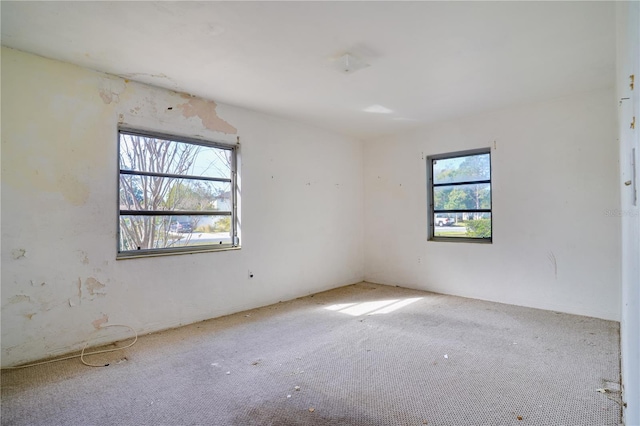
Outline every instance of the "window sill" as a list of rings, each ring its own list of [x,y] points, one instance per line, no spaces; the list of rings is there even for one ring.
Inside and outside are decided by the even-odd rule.
[[[493,243],[492,239],[480,238],[472,238],[450,237],[432,237],[427,240],[429,242],[446,242],[463,243],[486,244],[491,244]]]
[[[205,248],[191,248],[167,250],[144,250],[118,253],[115,260],[123,260],[154,257],[169,256],[188,254],[194,254],[215,252],[241,250],[240,246],[235,247],[231,246],[217,247],[212,246]]]

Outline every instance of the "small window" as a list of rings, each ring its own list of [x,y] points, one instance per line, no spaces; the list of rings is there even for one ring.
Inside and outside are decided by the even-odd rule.
[[[489,148],[485,149],[437,155],[427,157],[428,180],[429,226],[429,240],[442,241],[492,242],[491,154]]]
[[[236,184],[237,146],[221,144],[120,129],[119,134],[119,201],[118,258],[226,249],[238,247]]]

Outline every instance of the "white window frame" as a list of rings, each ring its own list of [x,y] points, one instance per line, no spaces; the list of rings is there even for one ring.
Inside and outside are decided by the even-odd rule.
[[[121,259],[218,251],[240,249],[239,233],[239,215],[238,211],[239,197],[239,159],[239,144],[230,144],[179,136],[163,133],[120,126],[117,133],[118,165],[117,204],[118,208],[117,221],[117,239],[116,243],[117,253],[116,259]],[[201,211],[162,210],[139,210],[123,209],[120,203],[121,179],[123,175],[143,176],[224,182],[230,183],[231,201],[231,211],[223,211],[207,210]],[[180,143],[227,150],[231,152],[230,177],[226,178],[195,176],[184,174],[176,174],[126,170],[121,168],[121,138],[123,134]],[[230,243],[221,242],[204,245],[190,245],[179,247],[153,248],[125,250],[121,250],[121,216],[153,216],[231,216]]]

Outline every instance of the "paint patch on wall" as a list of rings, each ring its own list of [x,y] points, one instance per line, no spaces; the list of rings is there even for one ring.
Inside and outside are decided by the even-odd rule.
[[[108,316],[109,315],[103,314],[102,317],[99,318],[93,321],[92,320],[92,325],[93,325],[95,329],[100,329],[103,324],[107,323],[109,319]]]
[[[554,275],[554,276],[557,281],[558,275],[558,271],[557,260],[554,253],[550,251],[547,256],[548,259],[551,265]]]
[[[77,294],[79,303],[81,303],[82,297],[82,282],[80,276],[77,281],[77,287],[78,291]]]
[[[31,302],[31,298],[27,295],[15,295],[11,297],[8,302],[10,304],[15,304],[23,302]]]
[[[24,249],[15,249],[11,251],[13,258],[14,259],[16,260],[27,257],[26,256],[26,250]]]
[[[199,117],[204,127],[210,130],[221,132],[228,134],[237,134],[237,129],[217,115],[216,110],[217,105],[214,101],[209,101],[197,98],[190,98],[189,102],[177,105],[177,108],[182,109],[182,115],[186,118]],[[183,95],[183,97],[190,97],[187,95]]]
[[[85,286],[87,289],[90,295],[94,296],[93,295],[103,296],[107,293],[102,292],[101,290],[105,288],[107,286],[96,279],[94,277],[90,277],[85,280]]]
[[[89,264],[89,260],[88,255],[84,250],[78,250],[78,253],[81,258],[81,260],[82,264],[87,265]]]

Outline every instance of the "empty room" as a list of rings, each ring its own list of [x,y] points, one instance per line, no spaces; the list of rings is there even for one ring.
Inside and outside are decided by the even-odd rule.
[[[49,2],[1,1],[1,425],[640,425],[640,221],[637,188],[640,45],[639,2],[435,2],[425,1]]]

